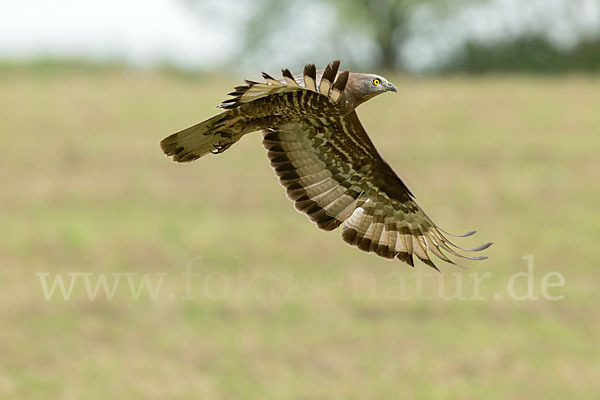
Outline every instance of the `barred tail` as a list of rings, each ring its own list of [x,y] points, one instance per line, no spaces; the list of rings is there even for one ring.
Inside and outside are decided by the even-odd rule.
[[[240,139],[244,133],[243,129],[239,129],[240,125],[238,119],[230,112],[224,112],[193,126],[171,135],[162,140],[160,143],[161,148],[167,156],[172,156],[174,161],[179,162],[188,162],[193,161],[209,153],[217,154],[225,151],[233,144]]]

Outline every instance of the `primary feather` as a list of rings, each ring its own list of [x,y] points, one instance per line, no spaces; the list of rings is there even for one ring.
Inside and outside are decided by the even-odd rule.
[[[469,259],[485,259],[486,257],[469,257],[461,254],[453,248],[468,251],[479,251],[489,247],[490,243],[471,249],[462,249],[452,243],[415,202],[413,194],[379,154],[363,127],[355,111],[357,106],[377,95],[389,91],[396,91],[396,87],[379,75],[338,72],[340,61],[335,61],[324,70],[317,71],[313,64],[306,65],[303,74],[295,76],[287,69],[282,70],[283,79],[278,80],[263,72],[264,83],[246,81],[246,85],[238,86],[220,106],[226,111],[201,123],[165,138],[160,144],[164,152],[178,162],[192,161],[208,153],[222,153],[246,133],[263,130],[263,144],[275,173],[298,211],[303,213],[322,230],[333,230],[345,222],[341,237],[345,242],[367,252],[373,252],[385,258],[397,258],[414,267],[413,254],[431,267],[438,269],[430,258],[430,253],[447,262],[454,263],[446,254]]]

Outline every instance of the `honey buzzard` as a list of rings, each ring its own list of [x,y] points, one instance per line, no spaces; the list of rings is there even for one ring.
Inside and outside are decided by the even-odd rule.
[[[397,91],[397,87],[379,75],[338,71],[340,63],[338,59],[318,72],[313,64],[306,65],[303,74],[294,76],[287,68],[283,70],[283,79],[276,79],[263,72],[264,82],[246,81],[246,85],[238,86],[220,106],[225,111],[205,121],[167,137],[160,143],[162,150],[176,162],[187,162],[195,160],[209,153],[221,154],[247,133],[259,130],[263,131],[263,142],[271,165],[297,210],[304,214],[321,229],[329,231],[335,229],[345,222],[342,232],[343,240],[350,245],[389,259],[397,258],[414,267],[413,254],[429,266],[437,269],[430,257],[430,253],[449,263],[454,263],[445,253],[458,257],[481,261],[485,256],[465,256],[456,250],[479,251],[489,247],[491,242],[469,250],[454,245],[443,234],[452,235],[437,226],[420,208],[411,192],[377,151],[362,125],[355,110],[358,105],[384,92]],[[468,232],[457,237],[469,236],[476,232]]]

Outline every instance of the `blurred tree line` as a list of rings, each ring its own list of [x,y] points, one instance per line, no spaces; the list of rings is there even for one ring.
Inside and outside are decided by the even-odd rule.
[[[329,62],[333,58],[344,58],[346,66],[370,64],[373,68],[388,70],[411,70],[411,58],[421,52],[436,60],[424,68],[417,67],[418,72],[449,73],[474,73],[519,71],[549,73],[572,71],[600,71],[600,0],[530,0],[523,2],[508,0],[305,0],[298,2],[277,0],[229,1],[228,7],[218,8],[212,0],[180,0],[199,15],[220,18],[237,13],[237,52],[233,58],[241,62],[255,57],[265,60],[296,57],[321,63]],[[518,32],[508,25],[495,37],[478,37],[458,31],[470,22],[464,18],[464,12],[479,8],[478,21],[469,23],[475,25],[489,23],[498,25],[498,17],[491,6],[486,16],[485,7],[502,1],[513,4],[517,15],[522,11],[532,15]],[[598,23],[596,29],[580,30],[582,16]],[[561,35],[567,38],[567,44],[563,43]],[[455,45],[448,45],[454,39]],[[437,52],[446,54],[440,57]]]
[[[493,43],[484,43],[473,41],[466,42],[461,52],[457,54],[446,63],[439,68],[440,72],[462,72],[467,73],[508,72],[554,73],[569,72],[600,72],[600,37],[581,39],[573,47],[566,49],[560,49],[543,36],[533,35],[525,35],[510,40]]]

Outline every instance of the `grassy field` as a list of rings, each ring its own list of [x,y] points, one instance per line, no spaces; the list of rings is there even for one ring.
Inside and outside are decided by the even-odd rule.
[[[213,77],[189,79],[166,74],[124,71],[44,73],[14,71],[0,74],[1,167],[0,282],[0,398],[39,399],[557,399],[593,399],[600,393],[600,373],[598,263],[600,256],[600,184],[600,78],[594,77],[533,78],[511,77],[422,79],[394,78],[400,93],[382,96],[360,107],[359,114],[376,144],[436,223],[455,233],[477,228],[477,236],[459,241],[467,247],[493,240],[487,261],[469,263],[467,271],[440,263],[441,275],[419,263],[415,269],[346,247],[338,231],[323,233],[294,210],[269,168],[259,133],[249,136],[223,155],[208,157],[191,164],[175,165],[162,155],[157,143],[168,134],[209,117],[238,79]],[[533,293],[537,300],[517,300],[509,293],[511,276],[528,270],[528,255],[533,255]],[[548,294],[565,298],[554,301],[544,298],[541,286],[545,274],[562,273],[565,286],[548,288]],[[67,291],[73,277],[73,291],[64,299],[57,285],[51,297],[43,288],[62,277]],[[85,282],[93,289],[102,276],[115,291],[113,299],[101,288],[91,300]],[[526,277],[516,278],[515,293],[522,296],[529,289]],[[153,290],[136,292],[145,277]]]

